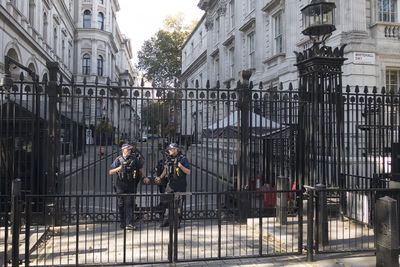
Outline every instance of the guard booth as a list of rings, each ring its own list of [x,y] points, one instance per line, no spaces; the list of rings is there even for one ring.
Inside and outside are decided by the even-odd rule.
[[[1,124],[0,143],[0,195],[9,195],[11,191],[11,177],[16,177],[21,179],[21,191],[24,193],[37,194],[41,194],[45,193],[44,185],[46,152],[45,147],[45,143],[46,135],[44,131],[46,122],[42,115],[38,118],[32,112],[30,106],[26,101],[18,103],[11,101],[3,101],[1,108],[1,115],[0,120]],[[38,124],[35,123],[35,119],[37,119]]]

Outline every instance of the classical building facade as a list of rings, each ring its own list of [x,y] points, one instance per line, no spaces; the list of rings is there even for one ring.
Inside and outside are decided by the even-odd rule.
[[[0,0],[0,18],[1,22],[0,31],[0,75],[4,75],[4,56],[9,56],[38,74],[40,82],[48,77],[47,61],[58,62],[64,81],[74,81],[80,83],[85,79],[88,83],[97,81],[99,85],[114,84],[122,83],[124,85],[131,86],[137,83],[137,74],[130,61],[132,57],[131,46],[131,41],[122,34],[116,20],[116,15],[120,8],[118,0]],[[117,121],[125,116],[130,118],[137,117],[137,107],[132,107],[127,103],[121,103],[122,117],[118,117],[117,112],[113,112],[113,108],[117,103],[101,101],[89,97],[81,101],[75,101],[74,106],[66,106],[66,110],[73,110],[81,113],[88,118],[86,123],[94,125],[105,117],[117,125]],[[119,129],[123,133],[133,132],[133,124],[127,125],[127,129]],[[11,71],[14,77],[18,77],[20,70],[16,69]],[[89,111],[88,106],[93,107]]]
[[[308,4],[309,0],[200,0],[197,6],[206,12],[201,22],[186,42],[183,51],[182,78],[189,82],[198,80],[203,82],[210,79],[211,87],[215,86],[217,79],[222,84],[234,86],[233,80],[238,78],[238,72],[245,69],[253,69],[251,80],[256,84],[262,83],[265,88],[278,88],[281,82],[286,89],[291,81],[296,88],[298,78],[295,55],[293,51],[302,51],[311,45],[309,38],[301,34],[302,17],[300,10]],[[336,30],[328,40],[327,45],[335,47],[346,44],[345,53],[346,60],[343,67],[343,84],[366,86],[386,86],[397,90],[400,85],[400,51],[399,46],[400,30],[400,4],[398,0],[366,0],[360,1],[330,0],[336,4]]]

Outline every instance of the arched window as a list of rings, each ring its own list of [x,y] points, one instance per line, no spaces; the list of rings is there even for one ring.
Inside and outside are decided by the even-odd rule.
[[[91,12],[89,10],[85,10],[84,12],[83,21],[83,28],[90,28],[91,26]]]
[[[14,48],[10,48],[7,53],[6,55],[11,58],[18,62],[20,61],[19,58],[19,57],[15,49]],[[20,69],[18,68],[10,68],[11,74],[13,77],[18,78],[20,74]]]
[[[28,66],[28,67],[32,72],[36,72],[36,69],[34,64],[32,63],[31,62]]]
[[[99,76],[103,76],[103,58],[102,56],[98,56],[97,61],[97,75]]]
[[[28,67],[31,71],[35,73],[36,72],[36,68],[34,64],[32,63],[31,62],[28,66]],[[32,79],[29,75],[28,77],[28,80],[31,81],[32,81]]]
[[[47,15],[45,12],[43,15],[43,38],[45,42],[47,42],[48,28],[48,24]]]
[[[103,30],[104,30],[104,17],[103,13],[99,12],[98,15],[98,29]]]
[[[48,78],[47,73],[44,73],[42,77],[42,82],[46,83],[48,80]]]
[[[90,55],[86,54],[83,56],[82,63],[82,74],[85,75],[89,75],[90,73]]]
[[[9,49],[6,55],[11,58],[19,62],[19,58],[17,53],[15,49],[14,48],[10,48],[12,49]]]

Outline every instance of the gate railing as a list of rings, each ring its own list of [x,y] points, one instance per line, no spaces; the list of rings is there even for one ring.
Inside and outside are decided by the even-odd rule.
[[[302,191],[258,191],[252,192],[203,193],[186,193],[171,195],[161,195],[157,194],[147,195],[138,194],[130,195],[46,195],[25,195],[23,208],[16,213],[23,221],[20,232],[13,232],[12,237],[16,233],[21,237],[22,242],[16,246],[20,251],[13,260],[6,253],[5,265],[16,262],[28,266],[46,266],[79,264],[126,265],[141,263],[160,263],[185,261],[289,255],[302,253]],[[136,203],[135,214],[135,222],[136,230],[120,229],[116,199],[120,197],[133,197]],[[287,220],[282,224],[276,216],[276,201],[281,198],[287,201],[297,201],[297,205],[290,206],[287,210]],[[170,197],[168,219],[169,227],[159,227],[162,220],[162,212],[157,206],[161,196]],[[49,209],[43,208],[54,202],[58,204],[59,209]],[[174,197],[183,198],[182,206],[175,204]],[[239,199],[244,199],[248,202],[245,208]],[[11,254],[17,253],[14,246]],[[248,213],[243,219],[243,212]]]
[[[262,257],[297,254],[304,254],[303,247],[306,248],[308,259],[312,261],[314,254],[322,253],[371,251],[376,251],[376,233],[375,204],[380,197],[388,196],[400,202],[400,189],[359,189],[327,189],[321,186],[316,187],[306,187],[306,191],[280,190],[241,192],[207,193],[197,192],[176,194],[88,195],[25,195],[23,201],[18,193],[11,198],[1,198],[4,205],[12,199],[11,210],[12,218],[20,218],[10,223],[10,218],[6,212],[2,229],[2,264],[17,266],[23,262],[26,266],[66,265],[71,264],[102,264],[108,265],[119,264],[156,263],[250,257]],[[117,207],[118,197],[134,197],[136,205],[134,209],[136,230],[120,229]],[[160,227],[164,212],[158,205],[161,197],[170,198],[167,219],[169,225],[165,228]],[[182,200],[179,205],[173,199],[178,197]],[[303,211],[303,201],[307,209]]]
[[[312,261],[314,253],[350,252],[369,251],[376,251],[376,236],[375,236],[377,224],[375,214],[375,205],[377,200],[382,197],[388,196],[400,202],[400,189],[379,188],[363,189],[328,189],[318,186],[316,187],[306,187],[307,211],[307,217],[306,221],[307,225],[307,251],[308,259]]]

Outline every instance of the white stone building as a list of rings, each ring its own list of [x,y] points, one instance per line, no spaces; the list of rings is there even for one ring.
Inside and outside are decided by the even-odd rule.
[[[199,25],[186,42],[183,48],[182,78],[190,83],[198,79],[204,86],[205,80],[210,80],[211,87],[215,86],[216,80],[226,84],[238,79],[238,72],[245,69],[254,69],[251,79],[256,85],[262,82],[264,87],[278,88],[279,83],[283,83],[283,89],[287,88],[290,81],[297,88],[297,68],[293,65],[297,62],[293,51],[301,51],[311,45],[308,38],[301,34],[302,17],[300,10],[308,4],[310,0],[199,0],[198,7],[205,11],[205,17],[200,21]],[[400,49],[399,45],[400,31],[400,4],[398,0],[330,0],[336,4],[336,30],[328,40],[327,45],[336,47],[346,43],[345,56],[348,60],[344,62],[343,73],[343,84],[366,86],[388,86],[396,89],[400,87]],[[200,42],[208,47],[199,46]]]
[[[0,0],[1,25],[0,30],[0,76],[4,75],[4,56],[9,56],[38,74],[41,82],[48,74],[46,66],[47,61],[58,62],[65,81],[71,81],[72,77],[79,84],[84,78],[89,82],[94,82],[97,78],[99,86],[106,85],[108,79],[111,85],[121,83],[128,86],[135,85],[137,74],[130,61],[132,57],[130,40],[121,33],[116,20],[116,15],[120,8],[118,0]],[[137,116],[137,107],[133,108],[127,103],[121,103],[123,117],[118,119],[117,112],[113,112],[116,103],[108,103],[90,98],[85,98],[80,104],[66,107],[91,118],[86,122],[93,125],[106,116],[116,126],[125,116],[131,118]],[[135,130],[133,124],[128,124],[126,129],[120,127],[120,132],[131,133]],[[20,70],[15,69],[12,74],[17,78]],[[93,107],[89,111],[84,105]]]

